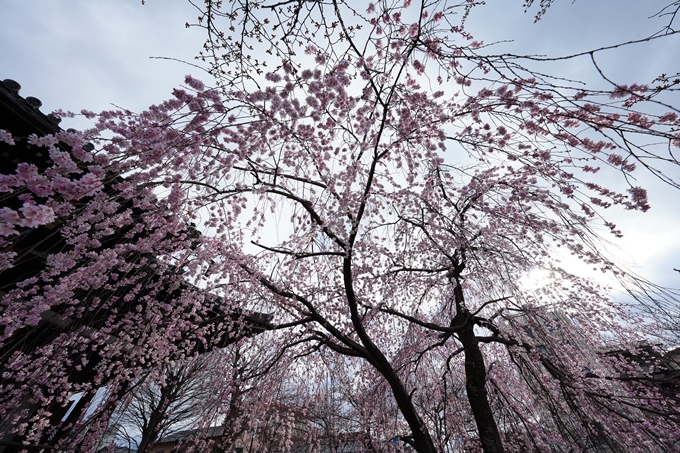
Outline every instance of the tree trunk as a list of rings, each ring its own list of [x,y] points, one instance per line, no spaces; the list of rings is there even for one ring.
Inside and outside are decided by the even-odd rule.
[[[474,333],[474,317],[465,306],[463,289],[460,280],[461,273],[465,267],[465,257],[463,253],[463,264],[457,265],[450,275],[450,280],[454,285],[454,298],[456,306],[456,314],[452,321],[452,326],[459,326],[458,338],[464,348],[466,381],[466,391],[471,410],[473,414],[484,453],[503,453],[504,450],[494,415],[489,403],[486,388],[486,371],[484,358],[479,346],[478,340]]]
[[[352,322],[356,332],[366,350],[367,356],[365,357],[385,378],[389,384],[399,408],[411,430],[413,438],[413,446],[418,453],[437,453],[434,443],[427,427],[418,414],[410,395],[399,376],[383,353],[371,339],[366,332],[358,312],[358,303],[354,291],[352,277],[352,263],[351,256],[344,258],[343,267],[344,282],[348,305],[350,309]]]
[[[137,453],[146,453],[155,441],[157,436],[160,425],[164,418],[165,407],[167,400],[165,387],[161,391],[161,396],[157,407],[153,409],[150,415],[148,424],[142,433],[142,437],[138,446]]]
[[[387,380],[400,410],[411,430],[413,438],[413,446],[418,453],[437,453],[434,443],[427,427],[418,414],[412,402],[411,398],[400,379],[389,363],[386,368],[376,367]]]
[[[500,436],[490,404],[485,386],[486,378],[486,373],[484,359],[473,331],[474,325],[470,324],[458,334],[460,340],[464,348],[465,360],[466,384],[467,395],[476,424],[484,453],[500,453],[504,451]]]

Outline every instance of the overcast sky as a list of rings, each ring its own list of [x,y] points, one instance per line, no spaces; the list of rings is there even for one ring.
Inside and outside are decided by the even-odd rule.
[[[204,36],[201,29],[185,28],[185,22],[195,22],[198,14],[186,0],[146,0],[146,6],[139,0],[0,0],[0,79],[12,78],[22,85],[21,95],[40,98],[46,113],[56,109],[79,111],[83,109],[97,111],[117,106],[137,111],[168,98],[173,87],[181,84],[186,73],[206,79],[198,69],[174,61],[154,59],[150,57],[168,57],[191,62],[203,43]],[[525,14],[522,7],[523,0],[487,0],[487,4],[474,10],[466,26],[476,38],[488,42],[512,39],[511,43],[498,44],[498,51],[526,54],[566,55],[589,49],[648,36],[663,27],[665,19],[647,19],[670,0],[557,0],[541,22],[534,23],[532,11]],[[680,268],[680,192],[673,190],[642,174],[640,183],[649,188],[652,208],[648,213],[614,213],[626,237],[619,244],[644,276],[666,285],[680,287],[680,273],[674,272],[673,267]],[[649,82],[662,73],[675,74],[680,60],[680,37],[674,36],[651,44],[642,44],[599,54],[598,59],[602,66],[618,83]],[[595,75],[587,57],[552,66],[561,76],[591,81]],[[80,119],[65,119],[61,127],[86,128],[88,123]]]

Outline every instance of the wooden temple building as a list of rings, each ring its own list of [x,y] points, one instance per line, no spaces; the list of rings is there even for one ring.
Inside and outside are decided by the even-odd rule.
[[[27,137],[33,134],[40,136],[60,132],[60,119],[52,115],[46,115],[40,111],[41,103],[37,98],[20,96],[20,84],[8,79],[0,82],[0,129],[11,132],[16,143],[12,145],[0,141],[0,172],[6,175],[15,173],[17,164],[25,161],[43,169],[51,163],[45,149],[28,144]],[[5,384],[3,375],[7,369],[8,361],[17,354],[30,355],[65,333],[79,335],[99,330],[112,315],[111,310],[105,308],[87,312],[77,317],[64,316],[68,306],[54,306],[42,313],[40,322],[34,326],[27,326],[13,333],[0,347],[0,405]],[[45,267],[47,255],[68,248],[59,231],[60,225],[56,223],[27,230],[10,243],[11,251],[17,254],[13,267],[0,272],[0,297],[12,290],[17,283],[40,274]],[[214,341],[207,343],[184,338],[178,341],[194,346],[185,349],[184,354],[202,353],[215,348],[221,348],[246,336],[254,335],[270,328],[271,315],[236,311],[225,312],[219,298],[206,294],[208,319],[215,319]],[[38,444],[27,444],[22,437],[15,434],[16,421],[0,419],[0,453],[11,453],[22,451],[52,451],[55,444],[70,434],[65,427],[75,426],[95,393],[69,403],[53,401],[48,408],[51,413],[50,428]],[[97,365],[101,360],[94,352],[89,354],[86,366],[70,368],[67,379],[75,384],[90,382],[95,378]],[[0,193],[0,208],[9,207],[16,210],[22,203],[15,194]],[[32,415],[40,408],[26,394],[26,402],[20,407],[25,414]],[[184,290],[199,290],[187,284],[183,287],[168,291],[158,296],[171,300]],[[134,301],[116,303],[117,314],[131,309],[138,304]],[[103,247],[111,247],[117,241],[129,240],[121,232],[113,235]],[[86,301],[91,295],[84,293],[77,296]],[[71,149],[60,142],[59,147],[66,151]],[[73,363],[79,363],[78,357],[71,357]],[[28,417],[22,416],[20,422]]]

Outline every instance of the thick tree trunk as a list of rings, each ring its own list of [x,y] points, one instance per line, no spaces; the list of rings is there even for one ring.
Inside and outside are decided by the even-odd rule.
[[[410,395],[404,386],[402,381],[386,357],[368,335],[365,330],[358,312],[358,305],[352,281],[352,265],[351,256],[344,258],[343,267],[344,281],[348,304],[350,309],[352,322],[357,334],[365,348],[367,356],[365,357],[385,378],[389,384],[399,408],[411,430],[414,447],[418,453],[437,453],[434,443],[427,427],[418,414]]]
[[[411,398],[393,368],[388,364],[387,368],[377,367],[378,371],[387,379],[399,408],[411,430],[413,438],[413,446],[418,453],[436,453],[437,451],[431,436],[427,427],[418,414],[412,402]]]
[[[497,425],[489,402],[485,386],[486,378],[486,373],[484,359],[473,331],[473,324],[471,323],[457,335],[464,347],[465,361],[466,385],[467,395],[476,424],[484,453],[500,453],[504,452]]]
[[[454,286],[454,298],[457,312],[452,321],[452,327],[459,327],[458,338],[464,348],[466,380],[466,391],[471,410],[473,414],[484,453],[503,453],[504,450],[494,415],[489,403],[486,388],[486,370],[484,357],[479,347],[478,340],[474,333],[474,321],[473,316],[465,306],[463,289],[460,280],[461,273],[465,267],[465,257],[463,253],[463,263],[459,265],[452,271],[449,277]]]

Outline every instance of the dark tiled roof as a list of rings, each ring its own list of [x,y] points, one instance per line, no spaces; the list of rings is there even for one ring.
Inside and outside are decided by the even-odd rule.
[[[35,163],[39,168],[44,168],[47,164],[48,156],[44,151],[27,143],[25,137],[35,134],[40,136],[61,131],[59,124],[61,120],[53,115],[46,115],[39,110],[42,102],[36,98],[30,97],[23,98],[19,93],[21,88],[20,84],[10,79],[4,79],[0,84],[0,128],[10,132],[16,137],[24,137],[17,141],[17,145],[9,145],[0,141],[0,173],[5,174],[14,173],[16,166],[19,162]]]
[[[178,432],[171,434],[157,441],[156,444],[171,442],[174,442],[187,439],[195,436],[201,438],[207,438],[218,437],[222,435],[223,431],[223,426],[214,426],[204,430],[194,429],[178,431]]]

